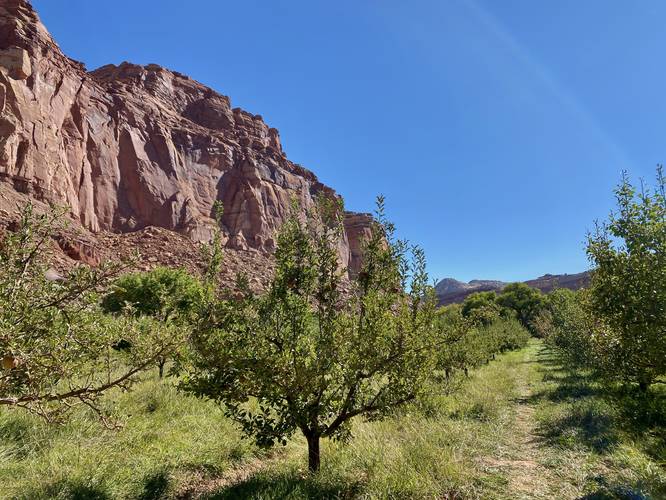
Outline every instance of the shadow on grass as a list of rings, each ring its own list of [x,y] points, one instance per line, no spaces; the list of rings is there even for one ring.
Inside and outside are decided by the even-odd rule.
[[[35,449],[34,440],[30,439],[33,427],[27,420],[15,418],[8,416],[0,422],[0,441],[5,445],[11,445],[10,455],[16,458],[25,458],[31,454]]]
[[[143,489],[141,493],[137,498],[137,500],[158,500],[166,497],[169,491],[170,483],[169,474],[164,471],[159,471],[145,477],[143,483]]]
[[[574,442],[580,444],[601,454],[611,451],[619,442],[619,437],[615,425],[616,421],[613,415],[608,413],[606,406],[588,402],[592,404],[576,404],[562,417],[548,423],[547,427],[540,432],[546,440],[556,444],[564,444],[568,442]]]
[[[598,477],[596,481],[600,484],[600,488],[579,498],[578,500],[648,500],[652,498],[649,494],[644,492],[639,486],[619,485],[614,485],[608,484],[604,478]]]
[[[313,477],[304,477],[295,472],[289,473],[285,472],[277,474],[258,474],[240,483],[222,489],[204,497],[209,500],[258,499],[266,500],[271,499],[297,498],[320,499],[349,499],[357,497],[361,489],[361,483],[330,482]]]
[[[44,487],[24,492],[19,498],[34,500],[60,498],[71,500],[108,500],[112,498],[102,486],[88,484],[82,481],[66,479],[49,484]]]
[[[647,394],[639,392],[636,388],[609,383],[593,373],[571,365],[546,346],[537,355],[543,367],[544,381],[554,383],[552,388],[530,396],[530,402],[534,403],[544,400],[556,403],[564,403],[565,412],[542,425],[540,431],[543,438],[557,444],[565,444],[569,442],[583,445],[599,453],[609,452],[620,441],[620,434],[627,434],[639,442],[646,453],[657,460],[662,460],[666,450],[666,392],[657,387]]]
[[[613,490],[604,489],[582,496],[577,500],[649,500],[650,497],[646,496],[641,493],[621,489]]]

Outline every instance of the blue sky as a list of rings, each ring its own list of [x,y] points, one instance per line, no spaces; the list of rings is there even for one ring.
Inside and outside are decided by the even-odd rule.
[[[375,195],[383,193],[400,235],[424,246],[433,278],[522,280],[549,273],[580,272],[588,267],[583,247],[585,234],[595,219],[604,219],[613,204],[612,189],[625,168],[633,178],[653,178],[656,164],[666,161],[665,89],[666,1],[562,0],[543,2],[520,0],[340,0],[331,3],[317,0],[115,0],[111,2],[32,0],[36,9],[65,52],[91,68],[126,60],[143,64],[153,62],[183,72],[231,97],[233,105],[261,115],[280,131],[289,158],[307,167],[344,196],[348,210],[372,211]]]

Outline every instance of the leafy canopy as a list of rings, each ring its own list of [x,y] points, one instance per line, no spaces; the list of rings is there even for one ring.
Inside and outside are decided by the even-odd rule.
[[[497,298],[497,304],[502,307],[511,310],[515,312],[517,318],[526,329],[535,334],[533,323],[539,314],[546,306],[546,300],[543,294],[538,290],[530,287],[523,283],[513,283],[506,286],[502,291]]]
[[[318,212],[309,214],[306,221],[293,214],[280,230],[276,254],[276,271],[265,295],[258,297],[247,291],[242,301],[221,300],[213,307],[208,318],[193,334],[191,364],[184,386],[194,393],[223,402],[229,414],[264,446],[284,441],[299,429],[308,440],[310,471],[319,469],[319,442],[322,437],[344,439],[350,436],[349,420],[359,415],[374,419],[382,418],[395,407],[417,397],[435,364],[434,293],[428,282],[423,251],[394,239],[394,226],[385,219],[383,199],[380,198],[371,238],[365,244],[363,268],[349,291],[344,290],[344,270],[340,267],[337,246],[341,233],[341,209],[331,200],[320,200]]]
[[[159,267],[149,271],[133,273],[122,276],[114,283],[113,290],[103,300],[102,305],[106,311],[115,313],[127,310],[137,315],[152,316],[163,321],[175,319],[185,320],[192,319],[205,299],[207,291],[199,280],[185,270]]]
[[[614,356],[617,361],[615,371],[628,380],[638,382],[644,390],[659,377],[666,374],[666,209],[665,180],[662,167],[658,167],[656,186],[652,189],[642,186],[640,191],[633,186],[625,175],[616,190],[617,210],[611,214],[607,222],[597,225],[596,231],[588,236],[587,254],[595,268],[590,289],[590,301],[591,311],[601,322],[596,332],[596,341],[608,350],[622,354]]]

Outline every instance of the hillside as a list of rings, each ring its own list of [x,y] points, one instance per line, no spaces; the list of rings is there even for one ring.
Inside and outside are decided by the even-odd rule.
[[[500,291],[509,283],[493,280],[473,280],[467,283],[456,280],[452,278],[445,278],[437,283],[435,289],[441,305],[445,305],[462,302],[469,295],[476,292],[489,291]],[[565,288],[575,290],[585,287],[589,282],[590,275],[587,271],[582,273],[557,275],[547,274],[532,280],[525,281],[526,284],[543,292],[547,293],[557,288]]]

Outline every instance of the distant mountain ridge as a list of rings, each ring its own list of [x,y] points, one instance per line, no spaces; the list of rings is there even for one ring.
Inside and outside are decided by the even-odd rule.
[[[473,280],[467,283],[456,280],[452,278],[444,278],[436,284],[435,289],[440,305],[445,305],[462,302],[466,297],[475,292],[490,291],[500,291],[510,283],[494,280]],[[573,290],[577,290],[583,288],[589,284],[590,276],[590,272],[586,271],[578,274],[566,274],[558,275],[546,274],[537,278],[523,282],[533,288],[539,289],[546,294],[557,288],[565,288]]]

